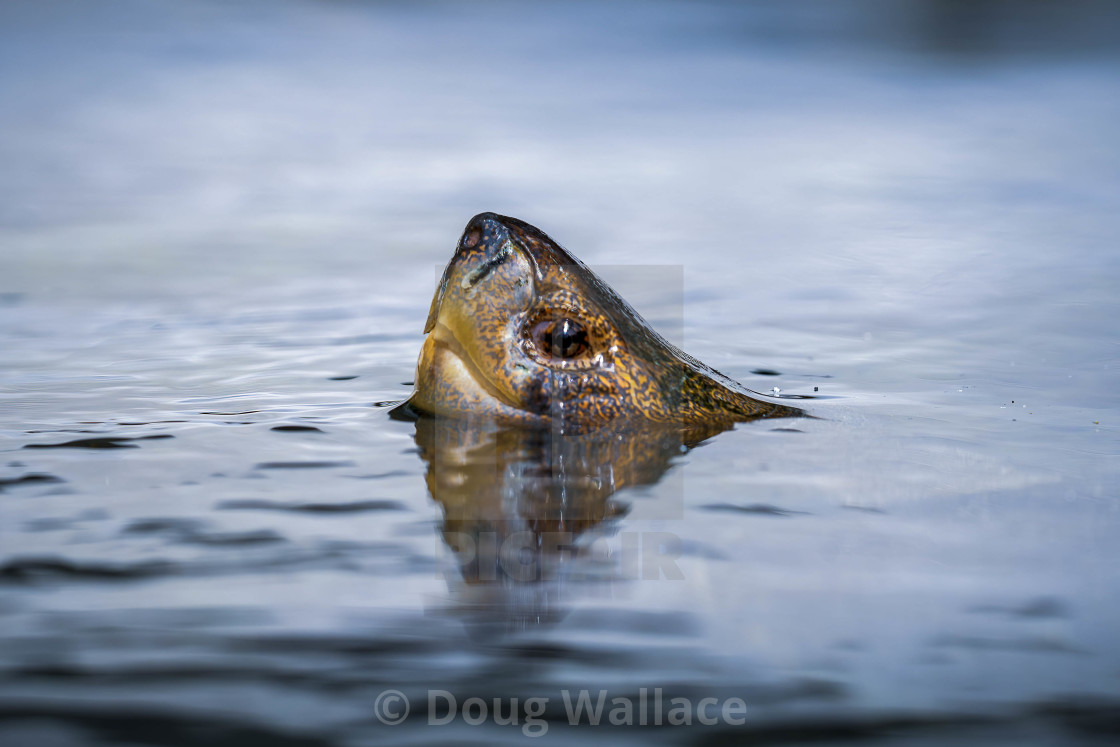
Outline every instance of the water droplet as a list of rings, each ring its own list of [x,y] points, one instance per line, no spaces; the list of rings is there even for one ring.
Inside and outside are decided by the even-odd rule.
[[[772,392],[774,397],[780,396],[781,388],[776,386],[772,388]]]

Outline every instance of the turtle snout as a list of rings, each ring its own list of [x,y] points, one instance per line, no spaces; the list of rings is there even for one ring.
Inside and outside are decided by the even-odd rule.
[[[457,253],[480,253],[488,259],[505,250],[505,246],[509,239],[509,232],[498,216],[492,213],[481,213],[469,221],[459,241]]]

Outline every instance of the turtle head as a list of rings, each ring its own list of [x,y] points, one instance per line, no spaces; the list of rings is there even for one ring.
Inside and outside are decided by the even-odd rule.
[[[630,419],[691,424],[727,422],[799,412],[750,398],[742,387],[671,346],[591,270],[538,229],[520,220],[484,212],[469,221],[436,290],[425,327],[426,338],[417,366],[416,389],[409,404],[436,415],[489,418],[507,424],[562,424],[565,428],[581,429]]]

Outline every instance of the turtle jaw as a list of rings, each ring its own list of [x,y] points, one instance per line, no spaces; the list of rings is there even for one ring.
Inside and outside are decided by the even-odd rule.
[[[460,416],[481,414],[510,422],[536,422],[542,418],[525,409],[522,395],[530,371],[521,344],[521,326],[534,298],[534,267],[519,244],[513,240],[503,224],[483,214],[470,222],[435,292],[425,329],[428,334],[417,363],[416,390],[411,401],[420,409],[437,414]]]
[[[450,328],[437,321],[422,347],[417,364],[415,391],[410,401],[420,409],[436,415],[456,417],[480,416],[505,422],[532,423],[540,421],[539,417],[521,408],[520,403],[507,389],[481,369]]]

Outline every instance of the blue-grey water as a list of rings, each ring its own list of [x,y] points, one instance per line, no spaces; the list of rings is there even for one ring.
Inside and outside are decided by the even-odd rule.
[[[1110,3],[912,2],[683,3],[28,2],[0,4],[0,744],[61,745],[503,743],[530,739],[520,725],[430,724],[429,691],[445,690],[458,700],[549,698],[542,742],[591,741],[680,744],[797,743],[840,738],[902,744],[1106,744],[1120,732],[1120,243],[1120,15]],[[407,397],[434,284],[468,218],[487,209],[538,224],[601,274],[691,354],[758,391],[797,395],[817,420],[749,422],[671,458],[615,493],[558,572],[540,580],[473,578],[449,539],[455,507],[429,489],[431,455],[416,424],[389,418],[387,404]],[[745,723],[669,728],[568,725],[562,691],[636,700],[658,689],[672,697],[745,701]],[[681,578],[644,578],[624,561],[629,541],[675,537]],[[389,689],[412,701],[403,724],[381,724],[374,704]],[[523,501],[532,491],[513,471],[492,478]]]

